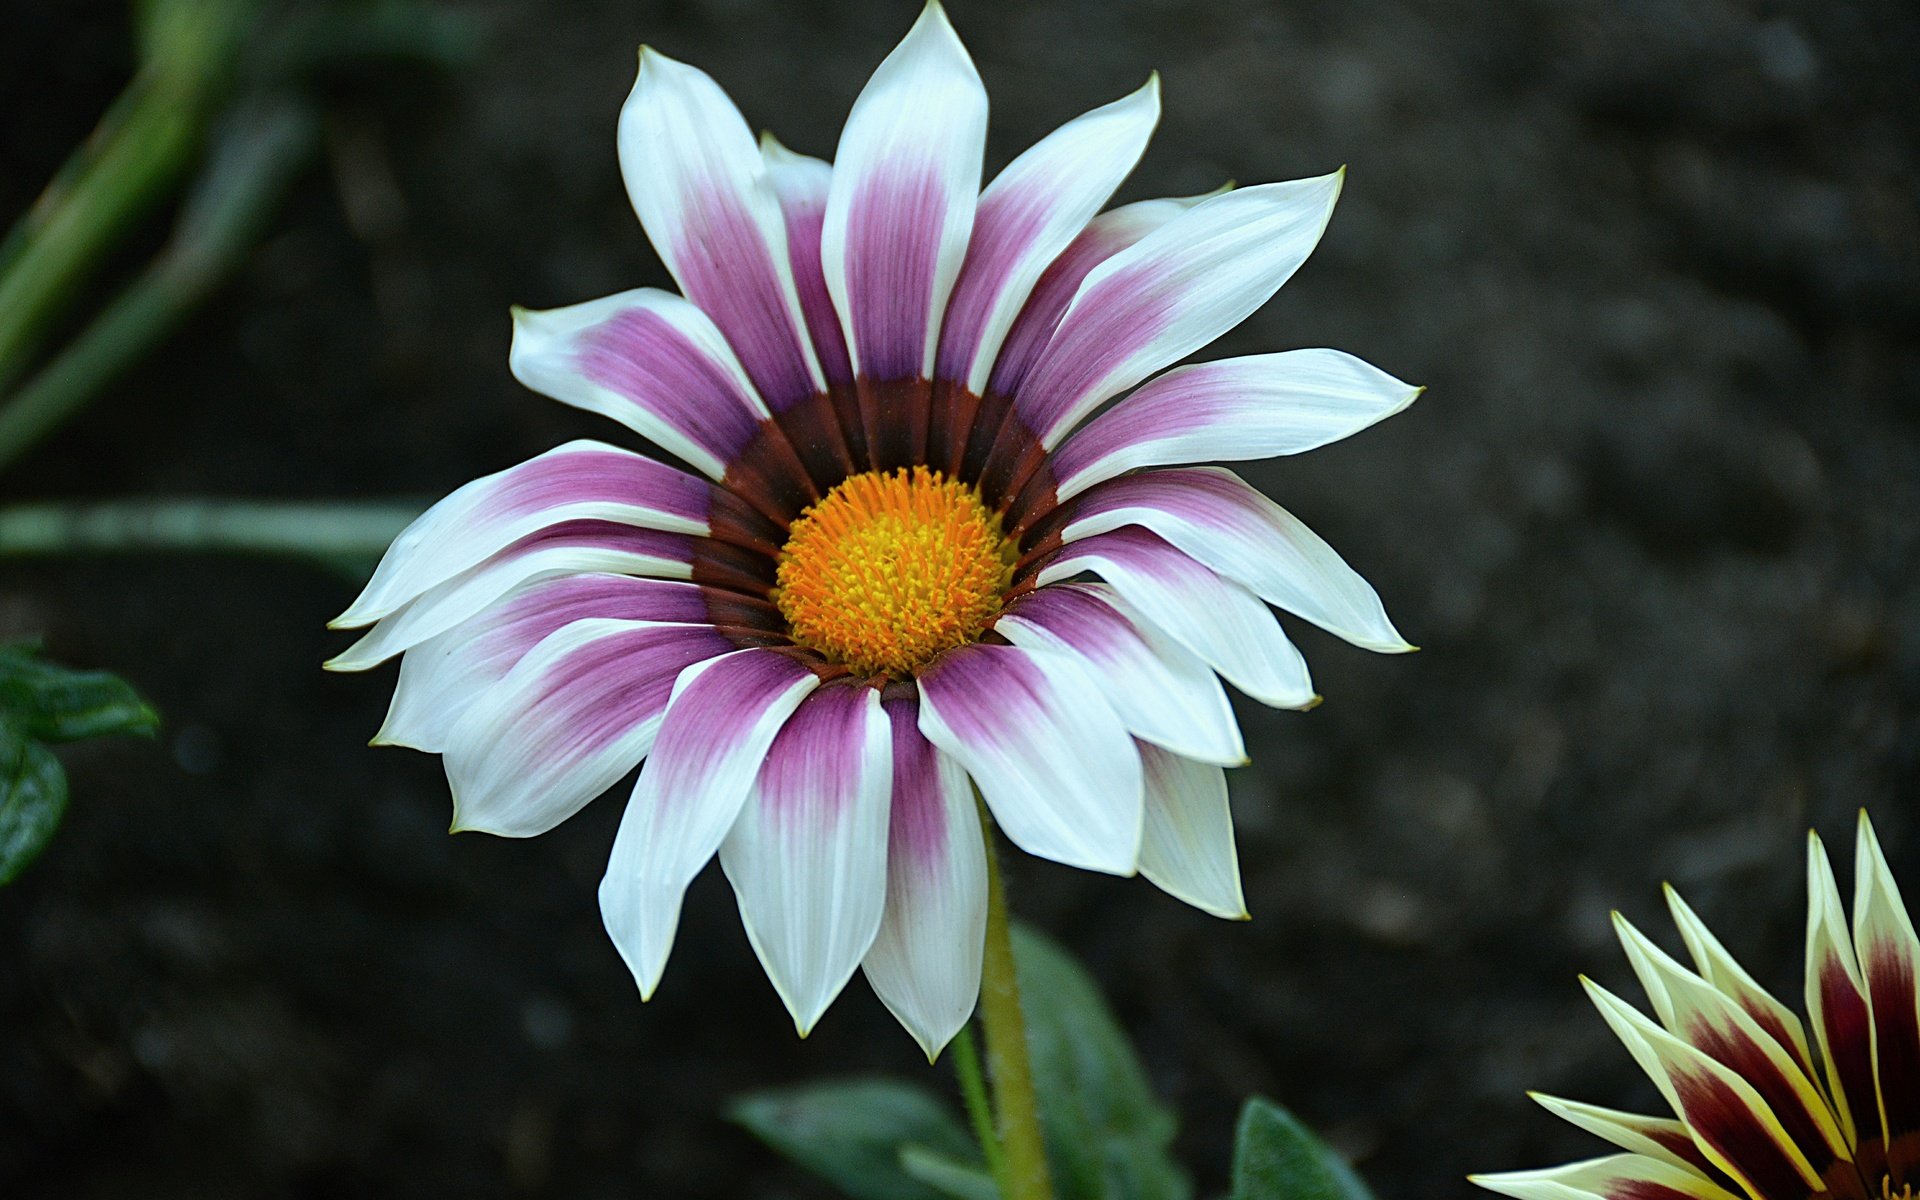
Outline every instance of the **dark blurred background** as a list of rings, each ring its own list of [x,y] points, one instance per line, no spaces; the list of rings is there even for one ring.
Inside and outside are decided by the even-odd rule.
[[[1658,893],[1672,879],[1763,981],[1798,1001],[1805,829],[1827,834],[1849,879],[1853,812],[1869,807],[1903,880],[1920,891],[1920,574],[1920,340],[1914,101],[1920,25],[1904,4],[1687,0],[952,3],[993,100],[989,172],[1057,123],[1163,72],[1167,115],[1123,200],[1351,168],[1324,246],[1279,297],[1208,355],[1332,344],[1432,388],[1410,411],[1349,442],[1247,474],[1325,534],[1378,588],[1420,655],[1382,659],[1300,628],[1327,704],[1308,715],[1241,709],[1255,763],[1232,781],[1253,923],[1218,923],[1134,882],[1017,861],[1015,905],[1089,961],[1185,1122],[1179,1147],[1208,1193],[1221,1187],[1237,1102],[1257,1090],[1294,1106],[1355,1158],[1383,1196],[1466,1196],[1465,1171],[1543,1165],[1601,1150],[1526,1102],[1527,1086],[1629,1108],[1657,1101],[1575,986],[1578,970],[1632,993],[1606,917],[1616,905],[1676,948]],[[322,674],[343,639],[322,629],[356,589],[345,577],[273,562],[152,557],[7,564],[0,578],[0,636],[43,631],[54,657],[126,673],[166,714],[161,741],[76,746],[71,815],[49,852],[0,898],[0,1194],[25,1197],[824,1196],[716,1114],[736,1090],[859,1069],[945,1083],[856,979],[816,1034],[800,1043],[752,957],[717,869],[696,884],[666,985],[646,1008],[601,929],[594,894],[620,806],[608,801],[534,842],[446,836],[446,790],[433,758],[368,747],[392,679]],[[552,306],[666,279],[624,202],[613,130],[641,40],[706,68],[794,148],[828,156],[851,98],[916,13],[912,0],[454,3],[490,34],[476,67],[447,75],[375,68],[332,81],[324,160],[303,179],[236,281],[156,355],[0,482],[0,501],[161,494],[301,498],[434,495],[578,434],[621,435],[519,388],[506,371],[509,303]],[[0,218],[20,212],[122,85],[133,57],[121,4],[8,5],[0,21]]]

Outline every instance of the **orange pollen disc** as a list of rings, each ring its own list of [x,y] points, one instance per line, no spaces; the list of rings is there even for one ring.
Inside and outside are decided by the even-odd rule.
[[[999,612],[1016,555],[1001,531],[1001,518],[984,507],[975,488],[923,467],[850,476],[795,519],[778,562],[774,598],[795,640],[860,674],[908,674],[942,652],[974,640]]]

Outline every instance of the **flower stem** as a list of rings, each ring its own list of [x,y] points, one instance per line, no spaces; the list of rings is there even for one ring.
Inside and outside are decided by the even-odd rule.
[[[93,553],[220,552],[286,556],[328,563],[374,559],[425,506],[424,501],[301,503],[225,500],[155,499],[84,503],[24,505],[0,508],[0,561],[12,558]]]
[[[318,117],[305,106],[291,102],[253,105],[231,115],[219,131],[209,165],[188,198],[172,241],[100,315],[55,358],[0,404],[0,469],[8,466],[81,409],[182,322],[242,260],[253,245],[290,180],[317,143]],[[5,389],[27,327],[0,321],[0,392]],[[0,277],[0,298],[14,285],[18,273]]]
[[[994,1125],[992,1110],[971,1024],[962,1027],[952,1044],[956,1076],[971,1126],[997,1188],[1004,1194],[1006,1190],[1004,1157]]]
[[[1008,907],[993,835],[993,824],[983,802],[976,798],[986,841],[988,908],[981,1002],[981,1018],[985,1034],[1004,1169],[999,1179],[1004,1200],[1052,1200],[1053,1196],[1030,1063],[1028,1041],[1012,947]]]

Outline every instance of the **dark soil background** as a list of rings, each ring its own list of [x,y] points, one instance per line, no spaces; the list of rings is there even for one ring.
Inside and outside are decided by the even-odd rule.
[[[1920,24],[1903,5],[1630,0],[953,3],[994,102],[989,170],[1057,123],[1163,72],[1167,116],[1123,199],[1352,168],[1322,250],[1276,300],[1209,354],[1333,344],[1432,388],[1410,411],[1346,444],[1248,471],[1371,578],[1421,655],[1382,659],[1301,630],[1327,704],[1309,715],[1242,709],[1256,763],[1233,780],[1253,923],[1217,923],[1136,882],[1018,861],[1016,905],[1089,961],[1185,1122],[1180,1147],[1207,1192],[1223,1186],[1233,1111],[1249,1091],[1276,1095],[1328,1132],[1388,1197],[1465,1196],[1464,1172],[1545,1164],[1600,1151],[1526,1102],[1527,1086],[1633,1107],[1654,1095],[1580,995],[1576,971],[1632,992],[1606,916],[1616,905],[1674,946],[1658,885],[1672,879],[1765,982],[1798,998],[1805,829],[1828,835],[1848,879],[1853,812],[1868,806],[1906,883],[1920,893],[1920,529],[1920,236],[1914,163]],[[619,810],[608,802],[531,843],[444,834],[449,805],[434,759],[368,747],[392,678],[323,675],[351,580],[277,562],[159,558],[8,564],[0,578],[0,635],[43,632],[57,658],[124,671],[167,715],[161,742],[74,747],[72,814],[49,853],[0,898],[0,1195],[11,1197],[819,1197],[826,1193],[717,1116],[736,1090],[852,1071],[888,1071],[946,1087],[857,979],[812,1039],[800,1043],[752,957],[717,869],[696,884],[666,986],[646,1008],[601,929],[593,893]],[[705,67],[793,147],[827,155],[856,90],[916,14],[912,0],[509,3],[462,3],[492,34],[477,68],[442,80],[386,68],[340,82],[325,163],[307,176],[242,276],[168,346],[0,484],[0,500],[126,496],[427,497],[601,425],[522,391],[506,372],[509,303],[553,306],[664,278],[620,191],[612,131],[641,40]],[[0,37],[0,215],[19,212],[120,86],[132,57],[119,4],[6,5]]]

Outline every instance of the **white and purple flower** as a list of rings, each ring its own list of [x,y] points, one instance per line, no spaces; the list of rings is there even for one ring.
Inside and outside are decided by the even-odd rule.
[[[718,852],[754,947],[803,1033],[861,966],[880,997],[931,1054],[967,1020],[979,990],[985,902],[984,847],[974,788],[1011,841],[1035,855],[1102,872],[1143,873],[1175,896],[1222,917],[1244,916],[1223,771],[1246,756],[1220,677],[1266,704],[1302,708],[1318,697],[1271,604],[1374,651],[1407,651],[1368,584],[1297,520],[1225,469],[1188,464],[1301,453],[1398,412],[1418,390],[1331,349],[1256,355],[1161,371],[1235,326],[1282,285],[1316,245],[1340,188],[1340,174],[1101,210],[1141,154],[1158,117],[1158,82],[1067,123],[980,187],[988,99],[940,6],[932,3],[854,103],[833,166],[755,139],[716,82],[649,49],[618,127],[621,165],[640,220],[685,296],[645,288],[551,312],[516,312],[513,373],[535,391],[614,418],[693,470],[579,440],[457,490],[404,531],[339,625],[373,627],[329,666],[358,671],[404,653],[391,711],[377,740],[443,754],[455,801],[455,827],[525,837],[554,828],[644,760],[600,893],[606,924],[646,995],[660,981],[688,883]]]

